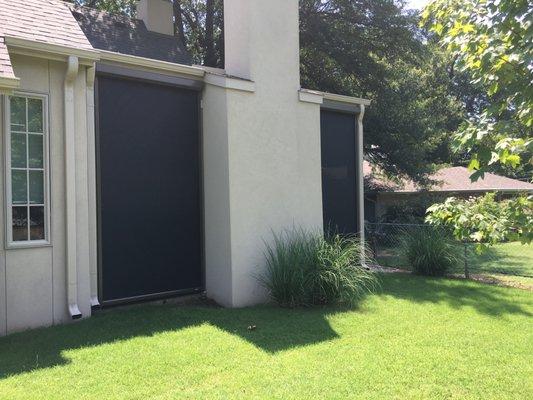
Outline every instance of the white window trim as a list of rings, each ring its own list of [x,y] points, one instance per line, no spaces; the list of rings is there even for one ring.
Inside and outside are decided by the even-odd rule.
[[[11,123],[10,119],[11,113],[9,95],[4,95],[4,142],[5,178],[4,182],[5,204],[4,208],[5,212],[5,245],[6,249],[13,249],[43,247],[51,246],[50,229],[51,220],[50,216],[51,212],[50,201],[50,172],[49,153],[50,149],[49,114],[49,95],[47,94],[32,92],[16,91],[10,96],[38,99],[43,101],[43,146],[44,188],[44,206],[45,240],[12,241],[12,193],[11,170]],[[29,214],[28,217],[28,229],[30,229],[29,222]]]

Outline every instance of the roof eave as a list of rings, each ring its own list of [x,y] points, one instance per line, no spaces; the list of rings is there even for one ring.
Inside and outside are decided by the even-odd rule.
[[[86,63],[91,64],[100,59],[100,52],[95,50],[83,49],[37,41],[10,36],[5,36],[5,41],[10,51],[16,54],[25,54],[33,56],[40,56],[48,58],[54,58],[65,59],[70,56],[77,56],[82,64]]]
[[[125,54],[103,50],[99,50],[100,57],[100,61],[105,61],[135,66],[138,67],[142,67],[155,70],[176,73],[181,75],[185,75],[197,78],[203,78],[206,73],[203,69],[198,67],[164,61]]]
[[[0,77],[0,94],[12,94],[14,90],[18,89],[20,86],[20,79],[16,77]]]
[[[299,97],[300,101],[308,103],[324,105],[328,103],[342,104],[355,109],[357,107],[361,108],[367,106],[371,105],[371,100],[367,99],[336,94],[332,93],[306,89],[303,88],[299,90]]]
[[[369,106],[371,105],[371,100],[362,98],[348,96],[335,94],[326,92],[324,92],[323,95],[325,100],[334,101],[334,102],[351,104]]]

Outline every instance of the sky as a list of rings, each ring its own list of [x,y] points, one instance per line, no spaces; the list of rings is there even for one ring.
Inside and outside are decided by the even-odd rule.
[[[430,1],[428,0],[409,0],[409,7],[415,9],[421,9]]]

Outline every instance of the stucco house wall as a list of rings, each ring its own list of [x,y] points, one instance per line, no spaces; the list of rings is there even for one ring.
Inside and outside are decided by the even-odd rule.
[[[65,192],[64,102],[63,87],[67,63],[41,58],[13,55],[12,62],[20,81],[20,87],[16,93],[44,94],[48,96],[49,118],[48,141],[50,191],[49,195],[50,207],[50,245],[46,246],[15,248],[0,247],[0,335],[28,328],[64,323],[70,319],[67,307],[66,286]],[[84,318],[91,315],[90,299],[88,209],[88,189],[87,168],[86,67],[80,67],[75,83],[75,111],[76,135],[75,139],[77,224],[76,222],[78,303]],[[0,241],[5,244],[5,229],[0,229]],[[5,124],[0,125],[0,136],[5,139]],[[0,153],[2,169],[5,164],[3,147]],[[0,213],[1,223],[5,228],[5,213]],[[2,195],[0,200],[1,208],[5,209],[5,199]],[[2,172],[2,190],[5,194],[4,176]],[[5,108],[3,104],[1,119],[5,121],[3,113]]]
[[[206,211],[206,275],[207,294],[224,305],[240,307],[258,303],[266,300],[266,294],[257,279],[262,273],[264,244],[272,239],[272,235],[294,226],[322,230],[322,206],[320,140],[320,105],[300,101],[298,1],[274,0],[270,2],[256,2],[252,5],[247,1],[226,1],[226,74],[248,78],[251,82],[241,82],[242,88],[222,88],[207,84],[204,96],[204,146]],[[216,110],[226,109],[221,113],[210,108],[216,103]],[[226,229],[218,229],[216,224],[222,224]]]

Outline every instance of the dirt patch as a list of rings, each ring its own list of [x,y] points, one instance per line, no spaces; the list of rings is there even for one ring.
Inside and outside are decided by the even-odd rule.
[[[479,282],[501,286],[510,287],[526,290],[533,291],[533,279],[524,280],[520,277],[501,275],[472,275],[471,279]],[[523,280],[516,280],[521,279]]]

